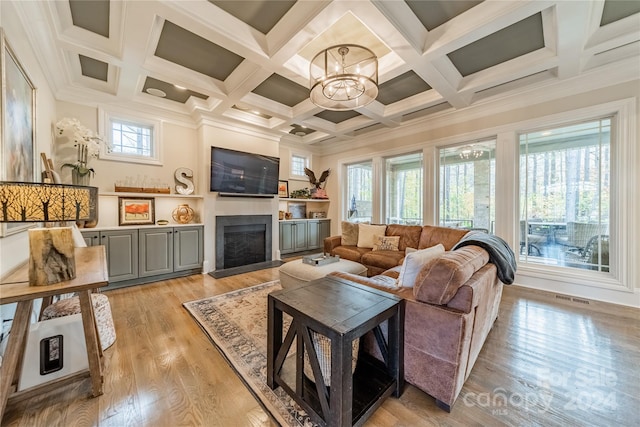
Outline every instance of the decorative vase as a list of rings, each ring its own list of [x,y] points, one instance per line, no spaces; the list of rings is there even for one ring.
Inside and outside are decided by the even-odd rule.
[[[90,174],[88,171],[86,174],[82,175],[79,173],[77,169],[73,169],[72,172],[72,184],[75,185],[89,186],[90,184]]]
[[[184,224],[191,222],[194,216],[194,210],[187,204],[182,204],[175,208],[172,213],[172,217],[177,223]]]

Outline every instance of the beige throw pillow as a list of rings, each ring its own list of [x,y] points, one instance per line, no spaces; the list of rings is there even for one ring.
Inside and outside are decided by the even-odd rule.
[[[408,253],[405,257],[402,265],[398,279],[398,286],[412,288],[414,285],[418,274],[423,266],[430,260],[438,257],[445,253],[444,247],[441,243],[432,247]]]
[[[341,244],[347,246],[356,246],[358,242],[358,223],[354,223],[346,221],[342,221],[341,225],[342,229]]]
[[[399,242],[400,240],[400,236],[394,236],[374,235],[374,242],[373,251],[380,251],[384,250],[391,251],[398,251]]]
[[[364,248],[373,248],[374,244],[374,235],[384,235],[386,230],[386,225],[371,225],[359,223],[357,247]]]

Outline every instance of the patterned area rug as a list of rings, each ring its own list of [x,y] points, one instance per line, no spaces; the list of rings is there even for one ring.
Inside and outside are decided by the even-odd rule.
[[[278,280],[209,298],[185,303],[183,305],[191,314],[226,358],[252,392],[277,422],[284,426],[311,426],[315,425],[291,397],[280,387],[273,391],[266,385],[267,347],[267,295],[271,292],[282,289]],[[290,321],[285,314],[285,329]]]

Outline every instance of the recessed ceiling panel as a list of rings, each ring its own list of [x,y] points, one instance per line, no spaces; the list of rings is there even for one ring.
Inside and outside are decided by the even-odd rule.
[[[385,105],[388,105],[414,95],[431,89],[432,88],[413,71],[409,71],[380,85],[378,95],[376,99],[378,101]]]
[[[452,52],[447,55],[462,76],[466,76],[540,49],[544,47],[543,27],[541,13],[538,13]]]
[[[97,60],[83,55],[79,55],[81,70],[82,75],[96,79],[101,80],[106,82],[108,77],[108,64],[102,61]]]
[[[306,88],[292,81],[274,73],[251,92],[280,103],[292,107],[296,105],[309,97],[309,89]]]
[[[258,117],[260,117],[268,120],[272,118],[272,116],[260,112],[256,110],[252,109],[244,104],[239,103],[232,106],[232,110],[233,109],[245,112],[245,113],[249,113]]]
[[[315,116],[334,123],[336,124],[361,115],[359,112],[353,111],[337,111],[325,110],[315,115]]]
[[[640,1],[605,0],[600,26],[603,26],[627,17],[635,14],[640,13]]]
[[[178,88],[174,85],[151,77],[147,77],[143,88],[141,92],[148,93],[159,93],[158,90],[163,92],[167,95],[163,98],[184,104],[192,96],[194,96],[203,99],[208,99],[208,96],[191,90]]]
[[[344,44],[356,44],[370,49],[379,59],[390,53],[389,47],[385,44],[364,25],[360,20],[350,13],[347,13],[316,37],[301,50],[298,54],[310,62],[321,51],[329,47]]]
[[[72,18],[73,25],[80,27],[92,32],[103,36],[109,38],[110,0],[95,0],[91,1],[83,0],[69,0],[69,4]]]
[[[268,1],[264,0],[258,1],[253,0],[233,1],[224,1],[208,0],[213,4],[224,10],[235,17],[264,34],[267,34],[297,1],[287,1],[283,0],[273,1]]]
[[[465,0],[447,1],[404,0],[416,16],[422,23],[426,29],[430,31],[448,21],[477,5],[483,1],[467,1]]]
[[[288,133],[298,136],[305,136],[307,135],[315,132],[315,130],[300,125],[294,124],[293,123],[291,131]]]
[[[165,21],[155,53],[159,57],[221,81],[225,80],[244,59],[238,55],[169,21]]]

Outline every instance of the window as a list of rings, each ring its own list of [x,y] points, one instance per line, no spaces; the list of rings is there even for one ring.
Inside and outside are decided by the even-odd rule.
[[[611,202],[611,117],[520,134],[520,261],[609,272],[609,233]]]
[[[152,164],[161,165],[161,125],[159,121],[152,119],[120,115],[116,115],[110,112],[103,111],[101,115],[100,131],[106,138],[108,142],[108,150],[101,151],[100,158],[125,162]]]
[[[386,190],[385,213],[386,223],[422,225],[423,196],[423,178],[422,153],[415,153],[385,159],[385,176]]]
[[[152,137],[153,128],[150,126],[143,126],[121,121],[113,120],[111,123],[111,152],[116,153],[127,154],[136,156],[149,157],[151,156],[153,142]]]
[[[495,229],[495,152],[496,144],[495,140],[488,140],[467,145],[440,149],[439,186],[439,222],[441,226],[479,230],[493,234]]]
[[[371,222],[373,217],[372,205],[373,195],[373,165],[371,161],[347,165],[346,170],[347,181],[346,190],[347,199],[345,217],[348,221],[355,222]]]
[[[298,154],[291,154],[291,173],[292,177],[306,177],[304,169],[309,167],[309,161],[308,157]]]

